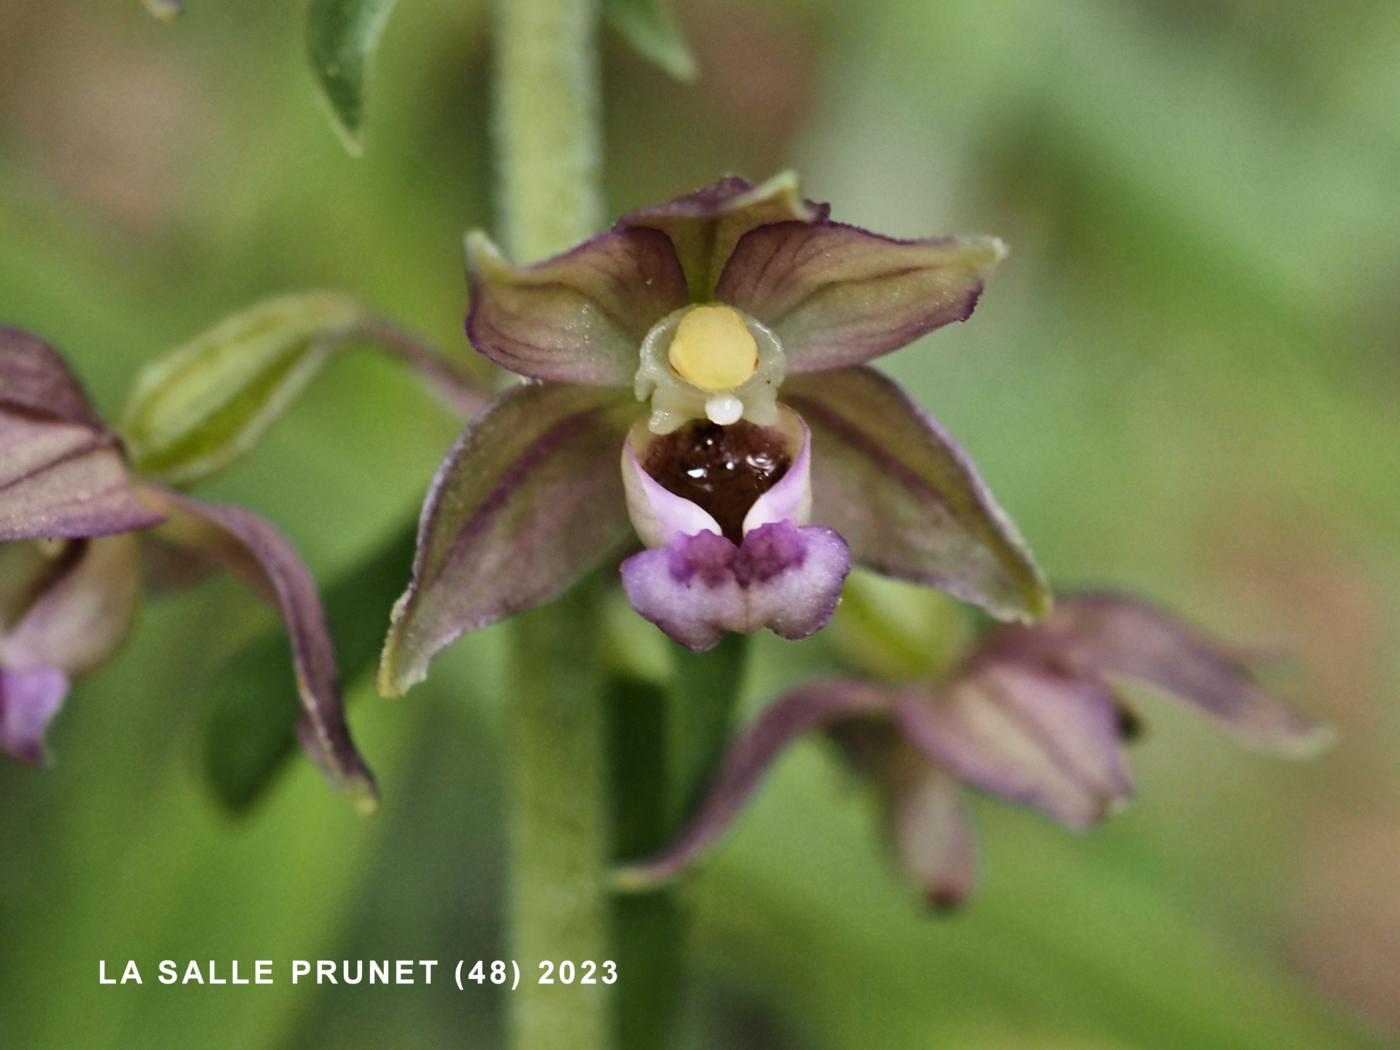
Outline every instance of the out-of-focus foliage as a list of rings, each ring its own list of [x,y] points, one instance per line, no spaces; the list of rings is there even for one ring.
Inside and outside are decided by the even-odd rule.
[[[1400,7],[1387,0],[1319,4],[1176,0],[904,0],[854,5],[822,0],[678,3],[704,87],[678,85],[613,40],[606,45],[609,189],[619,211],[739,170],[757,178],[791,164],[850,220],[897,234],[992,231],[1013,247],[970,324],[936,334],[889,365],[971,452],[1052,578],[1142,589],[1228,635],[1286,654],[1277,682],[1341,731],[1329,756],[1301,767],[1243,754],[1198,722],[1159,709],[1135,762],[1141,800],[1101,832],[1077,838],[1019,811],[979,807],[985,878],[968,911],[946,922],[919,915],[883,863],[873,807],[815,741],[789,757],[687,897],[699,910],[682,1045],[693,1047],[1318,1047],[1373,1046],[1400,1032],[1400,910],[1392,880],[1400,861],[1400,549],[1400,311],[1393,290],[1400,277]],[[219,660],[268,625],[267,615],[231,584],[156,604],[116,664],[76,689],[52,736],[53,769],[0,768],[0,1041],[27,1047],[495,1045],[503,997],[473,988],[98,988],[97,959],[491,958],[500,953],[501,638],[491,629],[452,648],[419,693],[391,704],[357,685],[350,716],[384,789],[380,815],[360,821],[299,761],[246,820],[232,821],[207,797],[201,754]],[[263,0],[195,5],[173,26],[150,19],[137,4],[0,2],[0,317],[62,345],[110,418],[139,366],[246,303],[298,287],[341,287],[449,349],[461,347],[461,231],[489,222],[484,10],[444,0],[401,4],[378,59],[373,141],[356,162],[327,133],[304,66],[300,5]],[[331,581],[371,552],[412,514],[457,426],[406,372],[366,354],[328,372],[266,442],[207,487],[273,518]],[[749,706],[835,662],[834,635],[792,645],[761,640],[751,655]]]
[[[396,0],[311,0],[307,16],[306,45],[311,68],[334,126],[351,154],[358,155],[363,151],[368,89],[376,50]]]
[[[697,69],[694,57],[678,29],[666,0],[603,0],[601,10],[624,37],[640,54],[677,79],[689,82],[697,76]]]

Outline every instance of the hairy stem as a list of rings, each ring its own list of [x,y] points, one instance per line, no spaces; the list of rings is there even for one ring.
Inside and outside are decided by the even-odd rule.
[[[518,262],[532,261],[561,252],[596,231],[603,218],[600,182],[601,140],[597,59],[594,35],[597,12],[595,0],[497,0],[496,109],[497,166],[503,237]]]
[[[511,1045],[517,1050],[606,1050],[613,1042],[612,993],[607,985],[541,986],[535,982],[540,961],[599,962],[610,958],[609,903],[605,880],[611,844],[609,777],[604,693],[601,683],[599,586],[590,580],[556,603],[519,617],[512,636],[515,691],[509,702],[512,788],[509,932],[512,955],[525,971],[519,989],[511,995]],[[595,0],[497,0],[495,96],[499,192],[504,240],[517,261],[528,262],[560,252],[594,232],[601,218]]]
[[[609,771],[606,753],[605,699],[601,679],[597,580],[588,580],[557,602],[522,615],[514,625],[512,670],[515,689],[509,700],[512,788],[509,935],[512,955],[524,971],[519,989],[511,994],[511,1035],[515,1050],[603,1050],[613,1044],[612,993],[608,985],[542,986],[535,983],[539,962],[568,960],[576,965],[610,959],[609,900],[604,880],[611,853]]]

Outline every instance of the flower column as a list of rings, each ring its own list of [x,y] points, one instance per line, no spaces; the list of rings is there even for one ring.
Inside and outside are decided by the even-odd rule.
[[[511,777],[509,942],[511,953],[528,971],[511,1000],[511,1042],[519,1050],[594,1050],[612,1044],[610,992],[602,985],[585,988],[539,987],[534,968],[540,960],[601,961],[608,955],[608,903],[604,883],[609,835],[596,587],[587,581],[562,600],[524,615],[514,627],[512,664],[515,693],[509,700]],[[497,9],[496,128],[500,211],[506,241],[517,260],[535,260],[559,253],[595,231],[600,220],[598,94],[594,0],[498,0]]]

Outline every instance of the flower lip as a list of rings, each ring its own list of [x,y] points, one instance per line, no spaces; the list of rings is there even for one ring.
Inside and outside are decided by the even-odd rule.
[[[744,519],[751,507],[786,474],[792,460],[778,434],[742,421],[727,427],[696,421],[651,443],[642,468],[665,489],[702,507],[716,520],[725,536],[736,541],[742,538]]]
[[[630,434],[622,453],[622,471],[628,511],[636,532],[646,546],[652,548],[664,547],[676,540],[705,531],[720,534],[721,527],[708,512],[695,503],[666,489],[643,468],[634,449],[634,437]]]
[[[622,584],[632,607],[678,642],[698,652],[716,645],[725,632],[753,633],[765,627],[788,639],[806,638],[826,625],[832,616],[851,563],[849,549],[837,532],[818,526],[800,526],[784,521],[765,525],[745,534],[738,544],[709,530],[678,538],[663,548],[644,551],[629,557],[621,566]]]
[[[811,469],[811,434],[804,421],[796,412],[781,406],[780,425],[791,445],[795,445],[797,451],[786,471],[774,484],[755,501],[746,514],[742,526],[742,533],[746,535],[765,525],[785,521],[804,525],[810,520],[812,504]]]
[[[68,688],[68,679],[62,672],[48,668],[17,670],[0,667],[0,752],[31,764],[40,764],[46,760],[44,737],[47,727],[60,710]]]

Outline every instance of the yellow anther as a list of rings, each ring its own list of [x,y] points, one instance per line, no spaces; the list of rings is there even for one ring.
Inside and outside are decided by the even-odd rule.
[[[738,387],[751,377],[758,367],[758,346],[740,314],[728,306],[714,304],[696,306],[681,319],[668,350],[668,360],[673,370],[683,379],[695,386],[708,391],[723,391]]]

